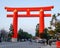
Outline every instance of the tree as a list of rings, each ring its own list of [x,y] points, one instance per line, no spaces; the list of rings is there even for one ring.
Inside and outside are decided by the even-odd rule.
[[[32,38],[32,35],[24,31],[20,28],[18,32],[18,41],[22,39],[26,39],[29,40],[27,39]]]
[[[18,40],[19,40],[23,38],[23,30],[21,29],[19,29],[18,34]]]
[[[2,41],[7,41],[8,36],[8,32],[4,29],[1,29],[0,33],[1,32],[0,34],[2,39]]]
[[[48,33],[50,36],[50,38],[54,38],[55,36],[55,31],[53,30],[49,30]]]
[[[13,25],[11,23],[10,26],[9,31],[10,29],[8,36],[8,41],[11,41],[12,37],[14,33],[13,32]]]
[[[9,31],[10,29],[9,34],[9,36],[12,37],[13,33],[13,25],[11,23],[10,26]]]
[[[47,40],[48,36],[48,29],[46,27],[44,30],[44,38],[46,38]]]
[[[60,22],[57,22],[55,30],[56,32],[60,33]]]
[[[39,37],[39,24],[37,24],[36,27],[35,31],[36,30],[35,36]]]
[[[56,25],[55,32],[56,32],[56,36],[59,40],[60,36],[60,23],[59,21]]]
[[[52,20],[51,18],[50,25],[56,26],[55,25],[57,21],[57,18],[55,17],[57,17],[55,13],[53,16],[52,14]]]
[[[45,28],[44,31],[44,36],[43,37],[47,40],[46,42],[48,45],[48,42],[50,38],[49,34],[48,33],[48,28]]]
[[[30,34],[28,34],[27,39],[31,39],[33,36]]]
[[[58,13],[57,17],[55,13],[52,17],[52,19],[50,23],[50,24],[55,27],[54,31],[52,30],[48,31],[51,32],[49,33],[53,35],[54,34],[55,35],[60,32],[60,20],[57,19],[57,18],[60,14]]]

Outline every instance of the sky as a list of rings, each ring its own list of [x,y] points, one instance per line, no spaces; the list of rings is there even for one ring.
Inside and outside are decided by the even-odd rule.
[[[3,29],[7,30],[8,32],[9,30],[10,24],[11,24],[13,19],[11,18],[7,18],[7,16],[5,16],[9,13],[5,10],[5,7],[37,7],[50,6],[54,6],[54,7],[51,11],[47,12],[46,10],[46,13],[51,13],[52,15],[55,14],[60,13],[60,5],[59,7],[60,3],[60,0],[0,0],[0,30]],[[25,18],[27,17],[23,18],[22,17],[20,18],[19,16],[18,21],[18,31],[19,29],[20,28],[29,33],[33,35],[35,35],[35,29],[38,22],[39,24],[39,17],[35,17]],[[50,25],[51,17],[45,17],[44,19],[45,23],[45,27],[49,27]],[[60,17],[56,17],[59,19],[60,19]],[[45,13],[45,12],[44,11],[44,13]]]

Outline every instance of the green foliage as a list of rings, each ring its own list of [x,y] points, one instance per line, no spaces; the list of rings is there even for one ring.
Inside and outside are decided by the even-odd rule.
[[[35,36],[39,37],[39,30],[36,30]]]
[[[54,30],[51,29],[49,32],[50,35],[52,35],[53,38],[57,33],[60,33],[60,20],[57,19],[58,16],[56,16],[56,14],[55,14],[52,16],[52,19],[51,18],[50,25],[54,26],[55,28]],[[52,28],[53,28],[53,27]]]
[[[1,31],[0,36],[2,39],[2,41],[7,41],[8,33],[5,29],[1,29],[0,33]]]
[[[14,33],[13,32],[13,25],[11,23],[10,26],[9,31],[10,29],[8,36],[8,41],[10,41]]]
[[[35,36],[39,37],[39,24],[37,24],[36,27],[35,31],[36,30]]]
[[[33,35],[29,34],[21,29],[19,29],[18,34],[18,40],[23,39],[28,39],[33,37],[31,36]]]
[[[45,27],[44,32],[42,36],[44,36],[42,38],[48,39],[49,38],[48,29],[46,28]]]
[[[50,25],[51,25],[55,26],[56,20],[57,22],[57,17],[55,13],[53,16],[52,14],[52,20],[51,18]],[[55,21],[55,22],[54,23],[54,21]]]
[[[55,29],[56,32],[60,33],[60,22],[57,22]]]
[[[9,30],[12,31],[13,31],[13,25],[11,23],[10,26]]]
[[[48,30],[47,27],[46,29],[45,27],[44,32],[43,34],[39,34],[39,24],[37,24],[36,27],[36,31],[35,36],[42,38],[48,38],[48,32],[47,34]]]

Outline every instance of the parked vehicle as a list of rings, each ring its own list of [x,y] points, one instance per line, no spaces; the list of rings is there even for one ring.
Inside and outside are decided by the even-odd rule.
[[[56,42],[58,40],[56,39],[51,39],[48,41],[52,42]]]
[[[51,44],[56,42],[58,40],[56,39],[51,39],[48,41],[49,43],[50,46]]]
[[[40,43],[46,43],[46,39],[36,39],[35,42]]]

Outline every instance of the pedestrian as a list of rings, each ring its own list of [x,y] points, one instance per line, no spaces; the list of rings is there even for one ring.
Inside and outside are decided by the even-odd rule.
[[[30,44],[32,44],[32,39],[28,40],[30,41]]]
[[[50,39],[49,42],[50,47],[52,42]]]
[[[1,41],[1,35],[0,37],[0,43]]]

